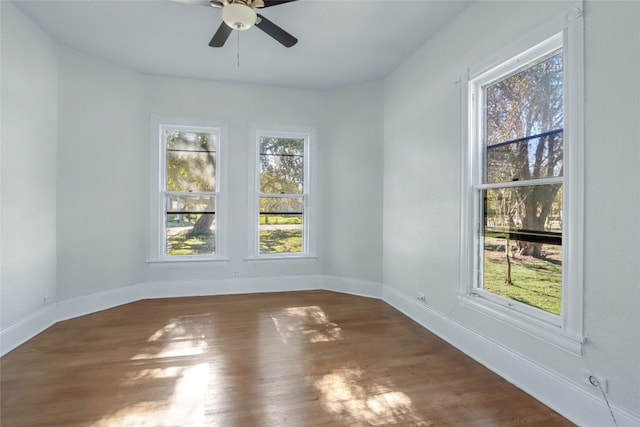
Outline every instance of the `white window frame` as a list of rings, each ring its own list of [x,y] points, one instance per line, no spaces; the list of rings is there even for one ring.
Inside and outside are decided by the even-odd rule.
[[[314,192],[315,172],[314,162],[315,158],[316,127],[277,125],[251,125],[249,135],[249,199],[248,203],[249,211],[248,218],[249,222],[246,261],[278,261],[313,260],[317,259],[316,250],[316,227],[315,223],[316,213]],[[264,136],[283,138],[304,138],[304,163],[303,190],[302,194],[281,194],[277,197],[303,197],[303,243],[302,252],[269,254],[259,253],[259,237],[260,229],[259,222],[260,200],[261,194],[259,176],[260,168],[259,137]]]
[[[461,269],[459,290],[461,303],[570,352],[577,355],[581,354],[583,338],[583,224],[584,163],[583,144],[584,114],[583,40],[582,3],[576,3],[573,7],[517,41],[483,63],[469,69],[463,82],[463,107],[468,113],[468,121],[463,124],[463,142],[467,149],[462,151],[461,210],[461,247],[460,251]],[[559,316],[479,289],[478,283],[482,268],[479,249],[481,242],[482,223],[479,193],[484,189],[493,188],[493,184],[484,184],[482,180],[483,162],[483,119],[480,93],[482,86],[511,74],[519,68],[560,47],[563,49],[564,87],[564,118],[563,147],[564,177],[536,180],[530,184],[563,183],[563,217],[562,308]],[[521,181],[512,185],[523,185]]]
[[[226,242],[226,156],[223,142],[227,140],[227,129],[224,123],[214,121],[169,117],[152,116],[150,128],[151,141],[150,148],[151,165],[150,170],[151,179],[150,200],[149,257],[147,261],[153,268],[182,268],[212,266],[229,260],[226,255],[227,251]],[[200,194],[215,196],[216,205],[215,212],[216,253],[203,255],[167,255],[164,250],[166,242],[166,230],[164,224],[165,209],[166,157],[166,142],[164,136],[165,130],[171,130],[201,132],[209,132],[217,135],[215,146],[216,160],[216,191]],[[201,193],[188,193],[188,195],[198,195]]]

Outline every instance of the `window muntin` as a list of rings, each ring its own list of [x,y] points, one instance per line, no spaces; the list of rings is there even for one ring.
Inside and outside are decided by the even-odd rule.
[[[256,194],[258,211],[255,218],[257,222],[256,233],[256,256],[297,256],[309,253],[308,230],[308,154],[309,134],[285,132],[256,132],[257,158]]]
[[[161,133],[163,150],[162,163],[162,246],[161,257],[174,258],[199,258],[214,257],[217,253],[217,240],[218,230],[216,218],[216,207],[219,196],[219,175],[217,157],[220,140],[220,128],[161,125]]]
[[[478,179],[474,185],[477,225],[475,259],[476,271],[473,292],[491,301],[558,325],[563,312],[563,260],[566,255],[562,249],[563,225],[564,82],[562,38],[557,36],[545,42],[548,47],[541,52],[537,48],[535,56],[525,54],[507,67],[500,65],[471,81],[472,91],[477,98],[474,104],[477,126],[474,134],[479,136]]]

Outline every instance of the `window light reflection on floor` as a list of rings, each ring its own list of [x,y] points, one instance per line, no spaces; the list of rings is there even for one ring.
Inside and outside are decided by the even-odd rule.
[[[124,407],[94,423],[91,427],[105,427],[128,426],[135,427],[158,426],[178,426],[205,427],[209,425],[206,418],[206,405],[211,403],[212,399],[223,398],[222,394],[212,394],[210,390],[220,390],[222,386],[216,367],[208,363],[199,363],[199,356],[210,351],[205,340],[203,326],[207,324],[207,315],[200,315],[198,320],[190,316],[172,320],[152,334],[147,341],[150,345],[145,351],[133,356],[129,359],[136,362],[144,360],[145,368],[130,373],[122,379],[121,386],[125,388],[144,386],[145,382],[157,380],[175,380],[170,396],[158,400],[138,402]]]
[[[205,335],[202,330],[204,325],[211,321],[209,314],[192,316],[184,316],[179,318],[173,319],[162,328],[159,329],[150,336],[147,341],[163,347],[159,350],[151,346],[149,352],[140,353],[132,357],[131,360],[140,360],[184,356],[193,356],[203,354],[208,350],[208,346],[205,340]]]
[[[147,371],[145,375],[151,375],[158,374],[160,379],[170,372],[176,374],[176,382],[173,393],[166,401],[149,401],[141,402],[125,407],[93,424],[92,427],[104,427],[127,426],[133,427],[154,426],[180,426],[203,427],[207,426],[205,407],[207,400],[207,392],[211,378],[211,370],[207,362],[181,368],[168,370]]]
[[[297,336],[301,335],[307,339],[311,343],[335,341],[341,339],[342,330],[336,323],[330,322],[328,317],[322,308],[318,306],[307,306],[305,307],[293,307],[287,308],[280,313],[271,317],[283,343],[286,344]]]
[[[314,387],[322,393],[321,401],[327,411],[345,420],[349,421],[351,425],[370,425],[377,426],[396,425],[427,426],[433,425],[419,418],[413,411],[411,397],[400,391],[396,391],[365,377],[363,371],[358,367],[344,367],[323,376],[314,383]]]

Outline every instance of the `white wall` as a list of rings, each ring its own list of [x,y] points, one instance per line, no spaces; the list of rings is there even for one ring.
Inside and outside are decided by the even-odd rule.
[[[588,364],[583,357],[574,356],[477,312],[456,304],[459,275],[459,184],[461,176],[460,156],[463,145],[460,128],[465,118],[461,105],[459,88],[454,84],[459,72],[485,58],[566,7],[560,2],[475,2],[387,79],[385,94],[384,223],[384,284],[412,299],[419,291],[425,293],[429,307],[533,362],[579,385]],[[635,413],[640,413],[640,339],[637,327],[640,323],[638,289],[640,242],[638,231],[633,225],[638,215],[639,150],[638,139],[640,52],[640,2],[588,2],[585,9],[586,83],[586,151],[585,309],[585,333],[590,338],[585,347],[594,372],[609,380],[609,397],[612,402]]]
[[[324,174],[326,201],[321,208],[325,241],[323,256],[325,274],[337,277],[352,278],[378,283],[382,283],[382,206],[383,130],[383,82],[375,82],[335,89],[328,93],[328,125],[324,134],[326,143],[324,169],[329,172]]]
[[[153,115],[221,121],[227,125],[229,139],[223,143],[228,155],[227,180],[228,254],[231,259],[230,263],[208,268],[189,270],[179,269],[145,269],[144,281],[179,280],[197,280],[231,278],[234,271],[239,273],[235,278],[270,276],[320,274],[322,267],[322,258],[315,261],[269,262],[248,262],[243,259],[247,256],[248,213],[249,133],[251,125],[314,126],[317,130],[317,140],[312,142],[315,156],[311,162],[319,171],[317,182],[311,182],[317,198],[322,199],[323,173],[322,152],[325,146],[324,125],[325,97],[321,91],[303,90],[187,79],[156,77],[147,77],[148,93],[148,114]],[[323,245],[321,235],[318,244]]]
[[[60,48],[57,203],[58,229],[58,296],[63,299],[133,284],[139,282],[145,261],[146,236],[144,226],[147,217],[148,195],[148,116],[146,110],[146,86],[142,76],[67,48]]]
[[[56,47],[49,38],[10,3],[1,1],[1,61],[2,65],[1,82],[1,147],[2,153],[1,176],[1,257],[0,324],[2,328],[12,324],[43,307],[45,297],[56,298],[56,193],[55,189],[57,130],[57,70]]]
[[[585,331],[590,343],[587,347],[590,362],[602,376],[609,379],[612,399],[640,414],[640,288],[640,229],[636,226],[640,215],[640,78],[640,2],[595,2],[587,2],[585,34],[586,123],[585,130],[585,310],[584,315]]]
[[[60,48],[58,215],[58,292],[61,300],[141,283],[200,281],[276,276],[316,275],[326,273],[379,284],[381,280],[382,164],[382,83],[376,83],[328,92],[140,75],[68,48]],[[226,174],[228,195],[228,262],[207,268],[157,268],[147,265],[149,222],[149,124],[151,115],[219,121],[228,125],[228,140],[224,142],[229,162]],[[317,169],[314,187],[318,207],[318,260],[285,262],[247,262],[248,205],[249,129],[253,124],[267,124],[317,127],[317,136],[313,166]]]
[[[245,262],[248,225],[247,221],[248,139],[249,125],[254,122],[290,125],[320,125],[325,102],[320,92],[221,83],[198,80],[146,76],[126,70],[74,50],[61,48],[60,73],[60,111],[58,199],[59,296],[64,299],[115,289],[137,283],[212,280],[232,277],[234,271],[241,277],[280,275],[319,274],[321,261],[260,263]],[[227,124],[229,138],[224,142],[230,162],[227,172],[229,227],[228,254],[232,261],[208,268],[152,268],[147,263],[148,251],[150,181],[150,142],[149,127],[151,115],[221,121]]]

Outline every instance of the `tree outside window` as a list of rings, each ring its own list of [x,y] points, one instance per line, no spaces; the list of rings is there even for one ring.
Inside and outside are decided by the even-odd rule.
[[[300,253],[304,252],[305,186],[305,138],[287,138],[265,135],[258,135],[257,141],[259,152],[259,168],[258,172],[259,188],[259,234],[258,238],[259,254],[271,254]]]
[[[216,156],[217,132],[174,129],[164,130],[165,154],[165,187],[164,191],[165,211],[165,255],[176,256],[212,255],[216,253],[216,227],[217,171]]]

